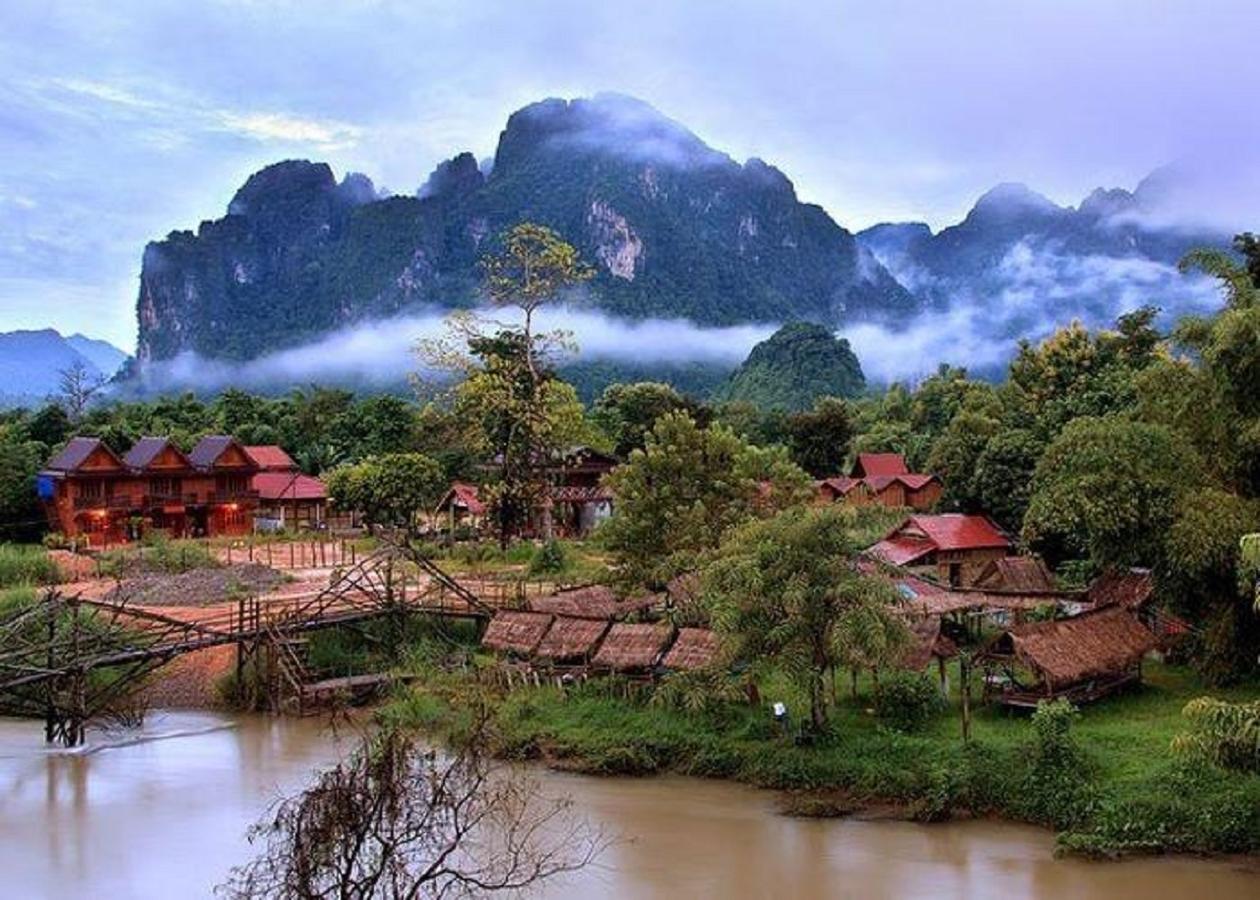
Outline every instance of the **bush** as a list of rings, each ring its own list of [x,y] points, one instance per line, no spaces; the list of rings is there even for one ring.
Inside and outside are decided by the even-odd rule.
[[[876,703],[876,712],[881,721],[897,731],[912,732],[921,728],[942,709],[943,703],[939,690],[931,678],[924,673],[898,671],[881,684]]]
[[[552,574],[564,571],[568,567],[569,561],[565,548],[560,542],[553,539],[545,543],[534,552],[529,562],[528,570],[531,575]]]
[[[59,579],[59,572],[43,547],[22,545],[4,544],[0,546],[0,588],[28,585],[45,584],[55,584]]]
[[[1248,772],[1260,772],[1260,701],[1233,703],[1202,697],[1187,703],[1182,715],[1189,721],[1190,730],[1174,739],[1173,750],[1182,755],[1207,760],[1225,768]]]
[[[1072,735],[1072,725],[1079,712],[1069,701],[1061,699],[1051,702],[1041,701],[1032,717],[1034,740],[1025,748],[1026,770],[1015,801],[1023,816],[1029,820],[1059,828],[1070,827],[1088,818],[1097,799],[1092,767]]]

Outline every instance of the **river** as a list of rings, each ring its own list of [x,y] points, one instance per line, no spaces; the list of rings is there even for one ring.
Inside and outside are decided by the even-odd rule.
[[[970,822],[928,826],[897,822],[791,819],[775,813],[775,795],[734,784],[682,778],[604,779],[544,772],[547,792],[571,796],[579,813],[618,838],[597,865],[547,887],[543,897],[584,898],[1026,897],[1255,899],[1260,896],[1260,869],[1251,865],[1170,857],[1106,864],[1054,859],[1052,837],[1042,830],[1000,823]],[[140,734],[111,739],[95,733],[87,749],[71,752],[44,749],[41,723],[0,719],[0,896],[41,898],[205,898],[233,865],[249,857],[244,831],[280,792],[295,790],[345,747],[313,720],[223,716],[197,713],[154,713]]]

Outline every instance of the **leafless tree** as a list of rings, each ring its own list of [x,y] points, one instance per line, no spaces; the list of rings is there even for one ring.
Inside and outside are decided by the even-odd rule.
[[[73,422],[80,422],[90,400],[105,384],[104,377],[88,368],[82,361],[76,361],[67,368],[59,370],[59,397],[64,403],[68,414]]]
[[[424,749],[408,732],[392,727],[366,739],[348,760],[322,773],[310,788],[277,804],[250,832],[250,842],[263,844],[261,855],[233,872],[218,894],[234,898],[355,898],[423,898],[464,897],[496,892],[524,892],[548,878],[587,866],[608,844],[601,834],[573,816],[570,801],[544,798],[535,780],[517,770],[491,763],[478,749],[477,739],[447,757]]]

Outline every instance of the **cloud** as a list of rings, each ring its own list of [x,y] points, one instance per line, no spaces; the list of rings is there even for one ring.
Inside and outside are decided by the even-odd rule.
[[[310,119],[275,113],[241,113],[221,110],[218,115],[225,129],[262,141],[294,142],[314,145],[324,150],[349,147],[357,143],[364,131],[360,127],[347,123],[328,120]]]
[[[395,387],[420,366],[413,349],[419,340],[444,336],[447,327],[444,313],[432,312],[357,324],[305,345],[280,351],[244,363],[207,359],[188,352],[168,361],[147,364],[140,378],[143,386],[155,392],[180,389],[215,390],[231,386],[272,390],[310,383],[341,383]],[[607,360],[643,363],[709,362],[733,367],[742,361],[754,344],[768,337],[777,327],[772,323],[708,329],[684,320],[653,319],[631,322],[590,310],[560,309],[543,311],[536,319],[539,330],[567,330],[578,344],[580,360]],[[502,318],[501,310],[483,313],[487,319]]]

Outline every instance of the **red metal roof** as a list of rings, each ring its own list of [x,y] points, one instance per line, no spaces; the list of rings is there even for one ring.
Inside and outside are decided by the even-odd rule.
[[[244,450],[260,469],[267,471],[295,471],[297,467],[293,459],[278,445],[247,445]]]
[[[445,510],[452,506],[465,509],[470,514],[474,516],[482,516],[485,512],[485,504],[480,500],[477,485],[457,481],[452,483],[451,487],[439,503],[436,509],[440,512]]]
[[[906,474],[908,470],[903,455],[896,453],[859,453],[852,474],[856,478],[867,476],[890,476]]]
[[[898,476],[899,480],[910,490],[918,490],[937,479],[936,475],[911,473]]]
[[[252,488],[258,492],[261,500],[321,500],[327,498],[327,490],[322,480],[298,473],[274,472],[260,472],[252,477]]]
[[[938,549],[947,551],[992,548],[1009,548],[1011,543],[994,522],[982,515],[950,514],[912,516],[889,536],[919,537],[914,532],[920,532]]]
[[[900,566],[906,565],[931,553],[938,548],[931,540],[909,537],[891,536],[870,547],[867,552],[873,556],[890,564]]]

